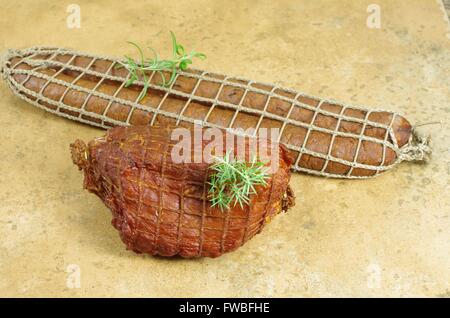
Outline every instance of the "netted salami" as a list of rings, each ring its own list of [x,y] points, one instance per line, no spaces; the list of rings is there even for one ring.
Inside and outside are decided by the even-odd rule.
[[[86,54],[59,48],[38,47],[21,50],[12,50],[7,53],[1,66],[4,77],[15,94],[27,101],[54,114],[99,127],[108,128],[113,126],[150,125],[163,122],[178,125],[192,125],[198,123],[206,127],[216,127],[231,130],[252,128],[255,135],[262,128],[275,128],[280,130],[276,141],[282,143],[296,156],[292,166],[293,170],[329,177],[348,178],[364,178],[378,175],[405,160],[421,160],[431,151],[426,140],[416,135],[411,124],[401,115],[388,111],[363,109],[327,99],[319,98],[274,85],[192,69],[178,72],[170,87],[161,87],[161,74],[149,72],[146,76],[151,80],[144,99],[138,98],[146,85],[141,77],[126,88],[126,83],[130,75],[126,69],[115,67],[120,64],[120,59]]]

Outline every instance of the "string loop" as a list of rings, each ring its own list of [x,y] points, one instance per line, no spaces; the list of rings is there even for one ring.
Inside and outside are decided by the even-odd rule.
[[[411,138],[409,143],[404,147],[400,148],[400,159],[403,161],[426,161],[429,159],[429,155],[433,152],[430,146],[430,136],[420,136],[417,130],[413,129]]]

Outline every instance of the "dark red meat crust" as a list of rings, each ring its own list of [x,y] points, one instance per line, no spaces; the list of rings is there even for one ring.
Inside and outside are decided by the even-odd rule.
[[[238,206],[224,212],[210,206],[207,196],[208,185],[206,183],[209,171],[207,163],[174,164],[169,151],[176,141],[170,139],[171,128],[155,126],[136,126],[134,127],[117,127],[108,131],[106,137],[94,139],[87,146],[79,139],[71,145],[73,161],[84,171],[85,178],[84,187],[99,196],[111,210],[113,215],[112,225],[118,230],[127,248],[139,253],[166,256],[198,257],[202,256],[215,257],[236,249],[262,230],[265,224],[278,213],[293,204],[293,196],[288,186],[292,161],[289,152],[283,147],[276,148],[279,153],[279,168],[271,177],[267,187],[258,187],[257,195],[251,195],[251,204],[242,209]]]

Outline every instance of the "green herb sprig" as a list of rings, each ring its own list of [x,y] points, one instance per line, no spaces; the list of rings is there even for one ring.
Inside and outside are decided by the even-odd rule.
[[[213,158],[217,161],[209,168],[214,172],[210,175],[208,196],[213,207],[217,206],[223,211],[227,209],[234,203],[235,207],[237,203],[242,207],[250,202],[250,194],[256,193],[255,186],[260,185],[265,186],[269,177],[268,173],[264,167],[264,163],[256,160],[256,156],[250,163],[241,160],[233,159],[228,152],[223,158],[217,157]]]
[[[172,59],[161,59],[154,49],[148,48],[153,54],[153,58],[151,59],[144,57],[144,52],[138,44],[129,41],[128,43],[134,46],[138,50],[139,56],[139,61],[136,61],[132,58],[128,56],[124,56],[125,60],[120,62],[117,67],[124,67],[129,71],[130,76],[125,85],[125,87],[132,85],[135,81],[139,79],[139,74],[142,75],[144,86],[142,91],[138,98],[138,102],[146,95],[150,82],[146,72],[151,71],[157,72],[161,77],[162,81],[161,85],[164,87],[170,86],[173,82],[177,73],[177,70],[185,71],[192,62],[193,58],[198,58],[203,61],[207,56],[204,54],[193,50],[188,53],[185,52],[184,46],[178,43],[174,34],[171,30],[170,32],[172,40]],[[170,77],[168,81],[163,72],[170,72]]]

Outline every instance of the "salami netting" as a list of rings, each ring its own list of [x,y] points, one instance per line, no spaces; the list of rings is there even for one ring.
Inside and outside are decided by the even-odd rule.
[[[121,238],[131,250],[157,255],[168,256],[199,257],[204,256],[215,257],[238,248],[262,230],[265,225],[281,211],[286,212],[294,203],[294,196],[288,185],[290,175],[289,170],[290,163],[286,151],[276,148],[279,153],[278,169],[271,176],[266,187],[257,187],[255,193],[251,195],[249,204],[242,207],[232,205],[225,212],[211,205],[208,198],[208,186],[209,168],[207,163],[176,163],[171,156],[171,149],[176,143],[170,136],[171,127],[161,127],[153,126],[117,127],[108,131],[107,136],[98,138],[86,144],[80,140],[75,141],[71,146],[73,162],[84,171],[86,188],[100,197],[113,212],[113,226],[121,232]],[[192,149],[191,156],[195,156],[196,149]],[[244,155],[250,160],[249,151]],[[250,138],[246,138],[243,142],[248,143]]]
[[[249,114],[258,118],[253,128],[256,135],[263,122],[270,121],[276,123],[279,129],[278,140],[285,144],[296,156],[294,170],[327,177],[350,178],[363,178],[376,175],[404,160],[422,160],[430,150],[425,139],[412,134],[410,142],[401,147],[397,143],[392,126],[398,115],[393,112],[388,124],[370,120],[371,114],[382,111],[364,109],[365,114],[362,118],[346,115],[348,110],[362,110],[340,102],[311,96],[274,85],[192,69],[183,72],[179,70],[170,87],[164,87],[152,81],[156,72],[147,73],[150,78],[149,89],[164,94],[157,105],[150,106],[141,103],[138,99],[130,100],[119,97],[130,75],[118,76],[111,71],[123,60],[104,56],[97,56],[61,48],[41,47],[34,47],[22,50],[10,50],[6,55],[1,65],[3,74],[14,93],[38,107],[60,116],[106,129],[112,126],[128,126],[134,112],[142,111],[153,114],[149,124],[153,125],[159,116],[173,119],[177,125],[181,123],[201,124],[206,127],[224,128],[238,134],[243,133],[236,130],[235,123],[241,114]],[[352,138],[357,140],[356,150],[352,159],[343,159],[332,154],[333,146],[337,138]],[[365,164],[359,161],[360,150],[368,142],[382,146],[382,159],[378,165]],[[307,146],[312,135],[321,133],[331,137],[327,151],[316,151]],[[218,125],[211,121],[210,117],[217,108],[230,110],[234,112],[227,126]],[[86,95],[80,107],[74,107],[63,102],[68,91],[77,91]],[[97,97],[109,101],[101,114],[86,109],[90,97]],[[43,93],[49,84],[63,85],[66,89],[58,100],[48,98]],[[185,103],[177,112],[164,110],[162,107],[169,96],[176,96]],[[125,120],[118,120],[108,116],[109,109],[116,104],[125,105],[127,113]],[[293,142],[283,142],[286,131],[295,129],[305,134],[300,145]],[[208,110],[203,118],[196,118],[186,115],[193,104],[208,105]],[[322,169],[312,169],[299,164],[303,155],[323,161]],[[39,93],[27,88],[25,84],[31,76],[46,80]],[[113,81],[120,84],[113,95],[103,93],[98,90],[104,81]],[[204,82],[219,87],[213,96],[201,96],[197,91]],[[222,93],[232,88],[240,94],[237,104],[221,100]],[[91,76],[99,79],[95,86],[88,88],[76,84],[84,76]],[[291,114],[300,110],[312,112],[312,120],[304,121],[293,119]],[[326,171],[329,164],[338,164],[350,167],[343,175]],[[341,131],[340,127],[342,122],[362,125],[359,133]],[[316,118],[326,116],[336,122],[333,129],[317,125]],[[244,104],[246,97],[252,95],[264,100],[262,108]],[[175,83],[183,79],[194,79],[195,83],[188,91],[177,88]],[[282,115],[270,106],[273,99],[288,105],[286,114]],[[384,138],[376,138],[364,134],[367,128],[384,130]],[[69,72],[77,74],[71,83],[58,79],[58,74]],[[396,160],[391,164],[385,164],[387,150],[395,152]],[[98,71],[92,66],[101,61],[110,63],[105,71]],[[374,173],[364,176],[351,174],[354,169],[365,169]],[[40,68],[50,68],[58,70],[51,75],[39,72]],[[82,57],[88,61],[83,66],[75,65],[74,61]],[[144,90],[145,83],[141,78],[132,84],[140,87]],[[11,56],[22,56],[13,66],[9,61]],[[20,83],[12,77],[17,74],[26,76]],[[32,69],[20,69],[15,67],[24,62]],[[62,62],[55,57],[70,56],[66,61]]]

